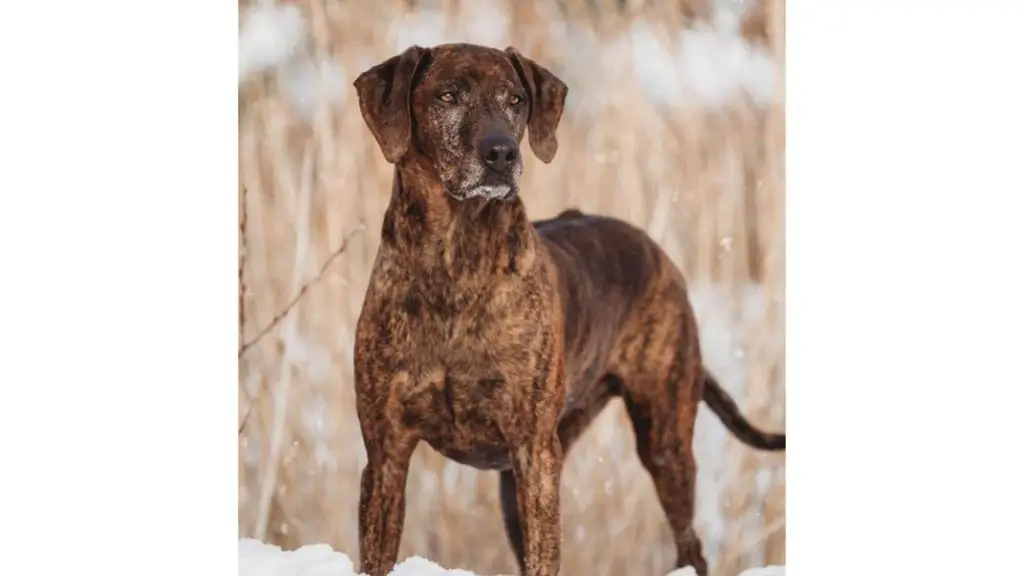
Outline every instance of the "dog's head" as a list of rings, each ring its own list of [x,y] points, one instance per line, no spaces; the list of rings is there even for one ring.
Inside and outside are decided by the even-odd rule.
[[[536,156],[547,164],[552,161],[557,149],[556,130],[562,114],[568,87],[548,70],[520,54],[512,47],[502,50],[467,44],[447,44],[429,48],[414,46],[362,73],[354,82],[364,120],[376,139],[386,159],[392,163],[400,163],[411,154],[420,154],[433,166],[446,192],[457,200],[478,197],[503,199],[513,196],[518,190],[522,167],[519,145],[528,127],[530,145]]]

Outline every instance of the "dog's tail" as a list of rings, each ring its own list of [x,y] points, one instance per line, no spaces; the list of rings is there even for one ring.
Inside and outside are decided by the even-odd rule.
[[[737,405],[730,395],[723,389],[713,375],[705,367],[703,371],[705,382],[702,395],[702,399],[720,419],[727,429],[745,444],[761,450],[776,451],[785,450],[786,434],[767,433],[754,427],[741,413]]]

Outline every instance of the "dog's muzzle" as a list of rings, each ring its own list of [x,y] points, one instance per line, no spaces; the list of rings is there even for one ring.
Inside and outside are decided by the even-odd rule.
[[[518,190],[518,185],[522,172],[522,164],[520,160],[518,144],[515,140],[506,134],[499,133],[485,137],[478,146],[478,155],[469,164],[463,175],[463,183],[452,195],[461,200],[478,197],[487,199],[506,200],[515,196]]]

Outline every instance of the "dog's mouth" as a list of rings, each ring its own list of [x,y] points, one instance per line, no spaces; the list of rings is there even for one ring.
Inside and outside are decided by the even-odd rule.
[[[509,184],[484,184],[466,189],[459,195],[461,199],[467,199],[477,197],[496,200],[505,200],[511,198],[516,192],[515,187]]]
[[[466,200],[472,198],[484,198],[490,200],[508,200],[515,197],[518,192],[518,186],[514,183],[502,178],[485,178],[481,181],[470,185],[465,185],[456,190],[452,195],[457,199],[462,200]]]

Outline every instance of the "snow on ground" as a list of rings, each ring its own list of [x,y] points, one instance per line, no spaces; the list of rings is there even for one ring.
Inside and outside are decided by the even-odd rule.
[[[239,556],[239,576],[358,576],[353,562],[347,555],[332,550],[330,546],[323,544],[304,546],[294,551],[282,551],[279,547],[263,543],[254,539],[240,539],[238,544]],[[473,572],[457,569],[446,569],[422,557],[414,556],[401,561],[390,574],[394,576],[476,576]],[[785,576],[785,566],[748,569],[737,576]],[[697,576],[691,567],[672,571],[668,576]]]

